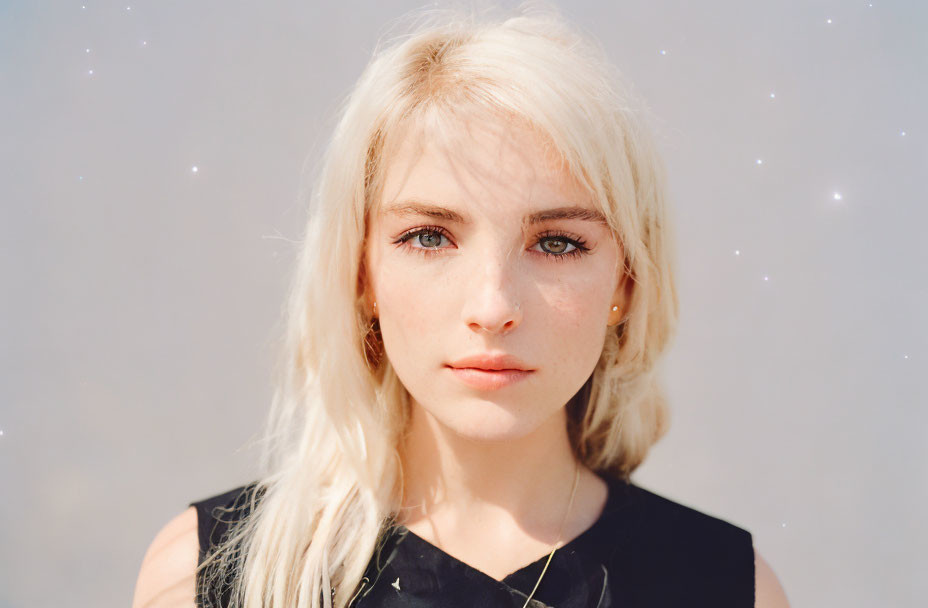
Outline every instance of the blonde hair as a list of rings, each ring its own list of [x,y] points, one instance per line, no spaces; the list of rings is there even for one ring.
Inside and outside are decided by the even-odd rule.
[[[263,440],[262,475],[249,499],[251,514],[233,523],[222,545],[199,568],[200,593],[209,585],[226,584],[232,607],[346,607],[358,586],[379,539],[400,506],[402,469],[398,446],[408,415],[408,395],[384,354],[376,322],[369,317],[364,302],[363,252],[369,214],[379,195],[389,143],[405,130],[426,123],[433,132],[452,127],[462,112],[520,121],[541,132],[575,177],[590,190],[625,252],[624,270],[633,282],[624,323],[609,329],[599,361],[582,390],[567,403],[570,439],[581,463],[603,475],[627,479],[668,427],[668,413],[655,366],[675,330],[679,308],[673,279],[673,240],[665,203],[664,169],[645,121],[647,109],[608,61],[599,45],[567,24],[554,8],[533,3],[501,16],[456,9],[433,9],[414,14],[413,28],[378,49],[340,110],[339,118],[312,191],[310,212],[290,292],[276,390]]]

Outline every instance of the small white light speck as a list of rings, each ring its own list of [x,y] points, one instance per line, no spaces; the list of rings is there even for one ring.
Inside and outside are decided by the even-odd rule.
[[[756,162],[757,165],[759,165],[763,164],[763,160],[761,159],[757,159]]]
[[[193,166],[192,168],[192,172],[196,173],[198,172],[198,168],[197,166]]]
[[[81,181],[83,181],[84,177],[83,179],[83,176],[78,176],[78,180]]]
[[[662,55],[666,55],[666,50],[662,50],[664,49],[660,50],[660,54]]]
[[[86,6],[85,5],[81,5],[83,6],[80,8],[85,9],[86,9]]]
[[[735,250],[734,253],[736,256],[740,256],[740,250]]]
[[[128,6],[126,8],[127,11],[131,10],[131,8],[132,7]]]
[[[85,51],[86,53],[90,53],[90,49],[88,48],[86,48]]]
[[[770,97],[771,99],[775,98],[775,93],[771,92],[773,93],[770,93]]]
[[[901,131],[900,134],[902,136],[906,136],[906,132],[905,131]]]
[[[834,200],[842,200],[843,198],[843,197],[839,192],[835,192],[833,195]]]
[[[764,281],[769,281],[769,276],[765,276],[764,279]]]
[[[147,44],[147,41],[143,41],[142,44],[144,46],[148,45]]]
[[[782,522],[781,525],[782,528],[785,528],[787,526],[786,522]]]
[[[88,69],[88,74],[92,75],[94,72],[91,68],[89,71]]]
[[[3,430],[0,430],[0,436],[4,435],[3,434]]]
[[[391,584],[395,589],[400,590],[400,586],[399,577]]]
[[[826,20],[827,25],[832,23],[832,18],[831,20],[830,18]]]
[[[903,357],[904,359],[908,359],[909,358],[908,355],[904,355]]]

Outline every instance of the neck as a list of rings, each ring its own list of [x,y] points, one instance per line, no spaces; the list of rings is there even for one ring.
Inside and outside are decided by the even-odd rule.
[[[463,437],[440,423],[413,400],[410,424],[402,449],[404,472],[404,489],[402,522],[411,522],[440,513],[443,521],[460,522],[486,521],[501,517],[548,529],[558,526],[566,508],[577,465],[567,434],[566,412],[563,408],[528,435],[513,439],[486,440]]]

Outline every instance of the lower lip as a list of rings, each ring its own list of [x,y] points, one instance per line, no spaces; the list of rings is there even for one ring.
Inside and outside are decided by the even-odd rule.
[[[476,388],[483,390],[493,390],[514,384],[530,375],[533,371],[521,370],[486,370],[475,368],[456,368],[447,366],[450,371],[461,381]]]

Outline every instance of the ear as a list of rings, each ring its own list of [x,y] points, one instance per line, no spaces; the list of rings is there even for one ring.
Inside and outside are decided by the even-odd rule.
[[[634,289],[634,281],[628,271],[623,267],[620,279],[610,304],[609,316],[607,324],[609,327],[617,325],[627,318],[627,311]]]
[[[373,304],[376,300],[371,287],[367,278],[366,266],[363,257],[359,265],[356,289],[357,296],[361,302],[366,316],[375,318],[377,311]]]

